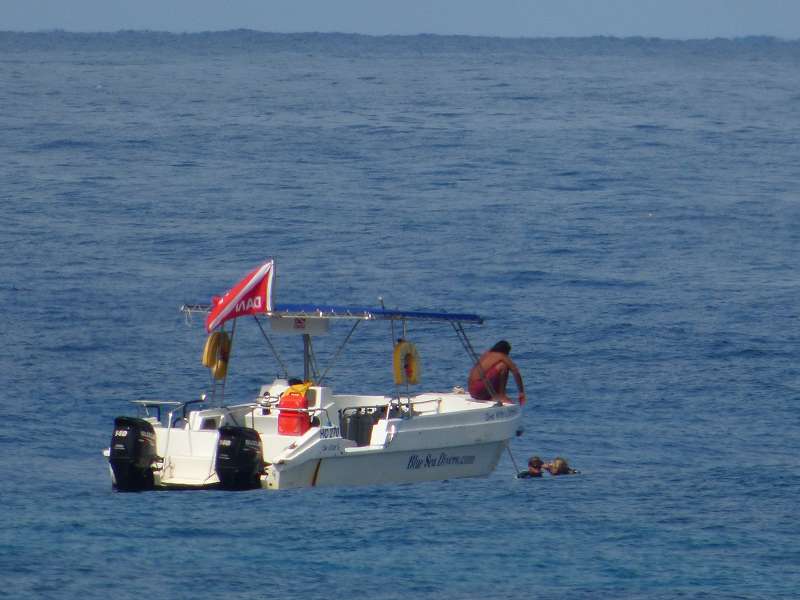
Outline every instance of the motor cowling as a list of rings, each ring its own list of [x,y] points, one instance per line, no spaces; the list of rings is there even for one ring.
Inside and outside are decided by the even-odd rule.
[[[153,489],[153,478],[152,465],[157,456],[155,431],[150,423],[142,419],[124,416],[115,418],[114,431],[111,438],[109,460],[114,475],[115,487],[120,491],[141,491]]]
[[[216,471],[223,489],[238,490],[253,489],[261,486],[260,477],[264,469],[263,453],[261,439],[257,431],[250,428],[225,425],[220,428],[215,465]]]

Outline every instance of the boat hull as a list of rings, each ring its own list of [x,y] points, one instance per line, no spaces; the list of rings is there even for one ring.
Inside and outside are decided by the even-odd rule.
[[[320,388],[315,396],[324,400],[318,412],[325,420],[296,435],[286,435],[279,428],[282,409],[266,410],[255,404],[239,406],[233,409],[207,409],[192,413],[182,427],[154,425],[157,455],[152,464],[152,486],[156,489],[205,489],[210,488],[279,490],[338,485],[352,486],[409,483],[486,476],[494,470],[509,441],[521,433],[522,410],[520,406],[481,402],[462,394],[421,394],[402,407],[390,404],[390,398],[366,396],[334,396]],[[246,453],[251,451],[258,461],[231,462],[238,471],[246,467],[248,485],[227,485],[224,468],[232,448],[238,443]],[[239,443],[230,438],[233,432],[243,439]],[[355,409],[356,419],[343,416]]]
[[[381,449],[364,448],[362,452],[308,461],[296,467],[285,469],[271,465],[261,483],[266,489],[277,490],[338,485],[371,485],[409,483],[486,476],[494,470],[506,445],[505,440],[481,444],[421,450],[392,451]]]

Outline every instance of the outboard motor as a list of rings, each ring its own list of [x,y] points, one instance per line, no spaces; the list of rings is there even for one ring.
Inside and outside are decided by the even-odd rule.
[[[260,476],[264,469],[264,465],[261,438],[255,429],[227,425],[219,428],[219,437],[215,465],[216,471],[221,483],[222,488],[232,490],[243,490],[261,487]]]
[[[116,418],[114,424],[114,430],[110,445],[109,461],[114,475],[115,487],[120,491],[141,491],[153,489],[154,484],[151,466],[156,458],[156,439],[154,429],[150,423],[142,419],[121,416]]]

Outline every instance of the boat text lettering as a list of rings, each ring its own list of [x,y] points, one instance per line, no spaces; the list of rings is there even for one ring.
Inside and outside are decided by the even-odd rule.
[[[340,430],[338,426],[334,426],[330,427],[321,427],[319,434],[321,439],[339,438],[341,437]]]
[[[442,453],[438,455],[428,454],[424,456],[416,455],[411,455],[407,465],[407,469],[422,469],[439,467],[449,465],[470,465],[474,463],[475,459],[475,455],[453,456]]]
[[[512,417],[518,412],[519,408],[516,404],[511,406],[500,407],[496,409],[490,411],[485,414],[485,422],[494,421],[500,419]]]
[[[235,312],[240,312],[250,310],[252,309],[259,310],[262,308],[262,299],[260,296],[258,296],[241,301],[235,305]]]

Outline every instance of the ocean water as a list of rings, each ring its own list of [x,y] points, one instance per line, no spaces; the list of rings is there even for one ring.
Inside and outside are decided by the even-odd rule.
[[[686,42],[602,38],[524,40],[423,36],[274,35],[237,31],[189,35],[125,32],[97,35],[0,33],[0,299],[5,309],[0,357],[0,496],[7,522],[0,532],[0,596],[12,598],[468,598],[791,598],[800,590],[800,412],[800,43],[761,38]],[[490,477],[413,485],[264,492],[113,493],[103,457],[115,415],[133,414],[128,401],[141,398],[194,399],[208,387],[201,361],[202,325],[185,322],[177,307],[184,302],[206,302],[270,255],[277,259],[277,301],[371,305],[382,295],[388,307],[478,312],[488,320],[468,333],[477,349],[508,338],[528,389],[524,434],[510,448],[520,469],[530,454],[566,456],[582,472],[574,477],[517,480],[508,454]],[[364,326],[330,376],[335,389],[367,393],[390,392],[390,331]],[[463,385],[470,362],[450,330],[411,328],[422,357],[426,389]],[[256,331],[243,326],[238,333],[228,398],[245,401],[277,372]],[[336,347],[323,339],[318,356],[329,358]]]

